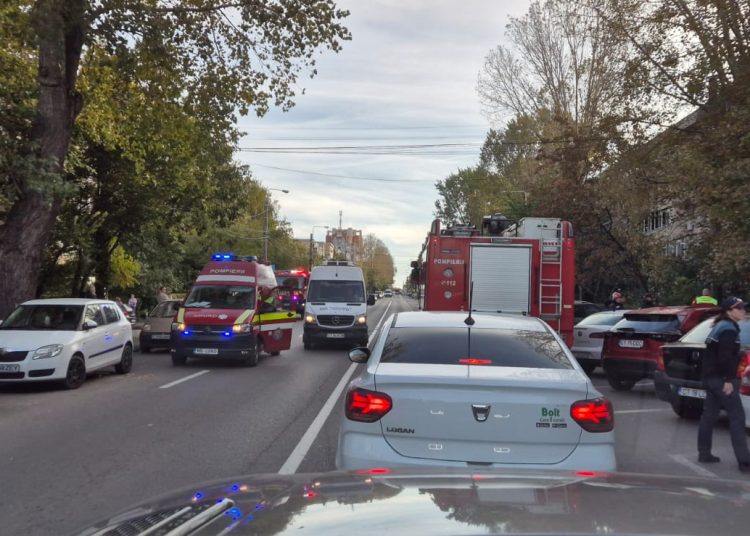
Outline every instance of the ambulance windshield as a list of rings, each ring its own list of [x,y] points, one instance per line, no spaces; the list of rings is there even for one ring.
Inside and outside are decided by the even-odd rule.
[[[315,280],[310,282],[307,298],[309,302],[322,302],[361,303],[365,302],[364,287],[361,281],[321,280]]]
[[[282,287],[294,289],[303,289],[305,285],[305,278],[302,276],[276,276],[277,286]]]
[[[192,308],[233,309],[252,309],[255,305],[255,288],[242,286],[214,285],[200,285],[192,288],[185,302],[185,308]]]

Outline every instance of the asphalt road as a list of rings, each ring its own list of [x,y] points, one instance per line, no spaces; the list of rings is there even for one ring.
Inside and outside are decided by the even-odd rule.
[[[304,351],[301,342],[302,324],[297,322],[292,348],[276,357],[264,356],[257,368],[245,368],[222,362],[196,361],[183,368],[172,367],[168,352],[136,355],[133,373],[122,377],[109,372],[91,376],[79,390],[68,392],[44,385],[0,386],[0,535],[64,535],[150,497],[210,480],[257,472],[313,472],[333,470],[341,403],[340,391],[357,368],[348,361],[345,348]],[[597,371],[592,379],[601,392],[612,400],[615,407],[618,463],[621,471],[736,479],[746,478],[737,472],[725,422],[716,430],[714,453],[723,458],[722,463],[708,466],[695,464],[696,422],[679,420],[667,405],[656,398],[651,383],[642,381],[632,392],[615,393]],[[416,308],[416,301],[398,295],[369,307],[368,320],[371,334],[385,314]]]

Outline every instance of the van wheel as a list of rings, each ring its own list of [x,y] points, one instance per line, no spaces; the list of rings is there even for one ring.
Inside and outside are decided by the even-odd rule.
[[[250,367],[254,367],[258,364],[261,351],[262,344],[260,339],[256,338],[254,347],[250,349],[250,353],[243,359],[242,364],[244,366]]]
[[[123,350],[120,363],[115,366],[115,371],[119,374],[125,374],[129,373],[132,369],[133,361],[133,349],[130,344],[126,344]]]
[[[185,355],[177,354],[172,354],[171,358],[173,366],[185,366],[187,362],[187,358]]]
[[[66,389],[73,390],[79,388],[84,382],[86,378],[86,372],[85,363],[81,355],[74,355],[71,359],[69,363],[65,379],[63,381],[63,385]]]
[[[616,373],[607,372],[606,374],[608,382],[612,388],[618,391],[630,391],[634,386],[637,380],[621,378]]]

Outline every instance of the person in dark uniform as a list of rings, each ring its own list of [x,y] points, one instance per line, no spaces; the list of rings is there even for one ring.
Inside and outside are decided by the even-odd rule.
[[[750,456],[745,429],[745,415],[739,393],[740,380],[737,376],[740,357],[739,321],[744,320],[746,316],[746,303],[736,297],[728,297],[721,302],[721,312],[706,340],[707,347],[702,365],[702,378],[706,393],[698,434],[698,461],[702,463],[713,463],[721,460],[712,454],[712,443],[713,429],[721,408],[725,409],[729,418],[732,446],[739,465],[739,471],[750,473]]]

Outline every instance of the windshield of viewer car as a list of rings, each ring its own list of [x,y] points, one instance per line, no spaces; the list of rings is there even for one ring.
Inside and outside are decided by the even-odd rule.
[[[83,310],[83,306],[71,305],[46,305],[23,305],[16,308],[0,326],[0,329],[46,330],[62,330],[72,331],[76,330]]]
[[[310,282],[307,299],[311,302],[329,302],[352,303],[365,303],[364,286],[361,281],[332,280],[316,280]]]
[[[616,331],[632,331],[644,333],[666,333],[679,331],[680,325],[679,318],[675,315],[643,314],[626,314],[612,329]]]
[[[549,333],[533,331],[490,329],[476,329],[448,328],[437,330],[433,328],[394,328],[389,331],[380,362],[434,364],[463,364],[459,360],[468,358],[491,361],[482,365],[509,367],[520,367],[554,369],[568,369],[573,367],[561,346]],[[469,333],[471,338],[469,347]]]
[[[185,302],[185,308],[206,308],[229,309],[252,309],[255,305],[255,287],[215,285],[200,285],[192,288]]]

